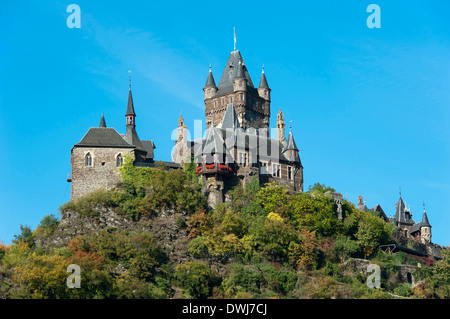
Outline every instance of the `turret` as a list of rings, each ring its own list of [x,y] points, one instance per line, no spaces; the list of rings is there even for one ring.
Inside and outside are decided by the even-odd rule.
[[[423,242],[430,243],[431,241],[431,225],[428,220],[427,214],[424,207],[424,209],[423,216],[420,228],[420,232],[421,236]]]
[[[185,161],[190,161],[190,157],[188,155],[188,150],[187,133],[187,129],[184,123],[184,120],[181,114],[180,117],[178,121],[177,138],[174,149],[172,153],[172,162],[178,163],[184,166]]]
[[[299,151],[296,145],[292,132],[291,128],[290,126],[290,130],[286,146],[283,150],[283,153],[287,159],[291,162],[296,163],[300,163],[298,152]]]
[[[129,90],[128,101],[127,110],[125,115],[127,120],[126,125],[127,127],[131,126],[135,127],[135,119],[136,115],[134,110],[134,106],[132,97],[131,86],[130,86]]]
[[[266,101],[270,101],[270,92],[271,90],[268,85],[264,70],[264,65],[262,68],[262,72],[259,85],[257,90],[260,97],[264,98]]]
[[[247,89],[247,80],[245,76],[244,67],[246,66],[244,66],[242,61],[239,61],[235,78],[233,80],[233,86],[234,92],[245,92]]]
[[[280,109],[277,115],[277,124],[276,122],[277,133],[278,139],[283,146],[284,147],[286,146],[285,129],[284,115]]]
[[[209,71],[209,72],[205,86],[203,89],[204,93],[204,99],[206,100],[211,98],[215,95],[217,91],[217,87],[211,70],[211,65]]]

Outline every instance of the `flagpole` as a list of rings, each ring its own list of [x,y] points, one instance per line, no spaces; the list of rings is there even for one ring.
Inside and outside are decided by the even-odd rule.
[[[235,26],[234,29],[234,51],[236,51],[236,37]]]

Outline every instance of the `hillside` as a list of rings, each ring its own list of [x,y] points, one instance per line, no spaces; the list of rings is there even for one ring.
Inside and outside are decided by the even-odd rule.
[[[198,182],[193,167],[183,170],[166,170],[162,167],[151,169],[134,167],[126,161],[120,172],[122,181],[111,191],[99,190],[60,207],[60,217],[47,215],[33,232],[24,225],[11,246],[0,246],[0,298],[347,298],[450,298],[450,260],[448,250],[443,251],[441,261],[416,257],[400,252],[390,254],[381,250],[378,246],[392,242],[395,228],[372,213],[358,210],[349,202],[343,201],[344,220],[336,220],[334,202],[327,195],[328,187],[316,183],[307,193],[290,194],[282,185],[270,184],[261,189],[256,179],[244,188],[237,186],[232,192],[232,202],[217,205],[214,209],[208,208],[202,192],[202,182]],[[71,263],[81,267],[81,289],[67,288],[67,268]],[[368,288],[369,264],[380,265],[380,289]]]

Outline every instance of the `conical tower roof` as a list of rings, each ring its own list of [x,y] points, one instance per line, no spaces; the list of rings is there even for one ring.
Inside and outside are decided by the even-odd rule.
[[[293,150],[298,151],[298,149],[295,142],[292,132],[291,127],[290,130],[285,150]]]
[[[236,50],[231,52],[223,72],[220,80],[218,86],[217,85],[218,90],[216,94],[218,96],[230,93],[234,91],[233,84],[233,80],[237,77],[238,71],[243,73],[244,76],[247,81],[247,89],[256,91],[249,74],[245,66],[243,59],[239,50]],[[243,70],[239,70],[241,65]]]
[[[265,75],[264,68],[263,66],[262,71],[262,72],[258,88],[264,88],[268,89],[269,88],[267,80]]]
[[[210,66],[209,72],[205,86],[206,87],[211,87],[215,88],[216,86],[215,82],[211,69],[211,68]]]
[[[431,224],[429,223],[426,211],[424,209],[423,216],[421,224],[421,227],[431,227]]]
[[[129,90],[128,101],[127,110],[125,115],[127,116],[132,115],[132,116],[136,116],[134,109],[134,106],[132,97],[131,86]]]

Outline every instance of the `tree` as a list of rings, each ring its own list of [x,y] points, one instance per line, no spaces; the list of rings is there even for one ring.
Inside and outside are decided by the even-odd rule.
[[[25,242],[31,249],[32,246],[33,248],[35,244],[34,241],[34,237],[32,232],[29,226],[26,226],[20,225],[20,234],[14,235],[14,237],[15,239],[11,241],[15,244],[17,244],[21,242]]]
[[[361,248],[364,254],[365,258],[373,252],[377,247],[388,239],[390,235],[390,227],[380,218],[369,213],[369,212],[361,211],[357,212],[358,226],[358,230],[355,235],[358,244]]]
[[[213,287],[218,285],[220,283],[219,279],[216,274],[212,271],[208,265],[197,261],[187,262],[183,264],[177,266],[174,275],[174,277],[179,285],[190,295],[195,298],[205,298],[211,295]]]
[[[59,222],[58,218],[54,215],[53,214],[49,214],[49,215],[44,216],[40,223],[35,231],[35,235],[38,236],[44,236],[48,237],[52,235],[58,226]]]

